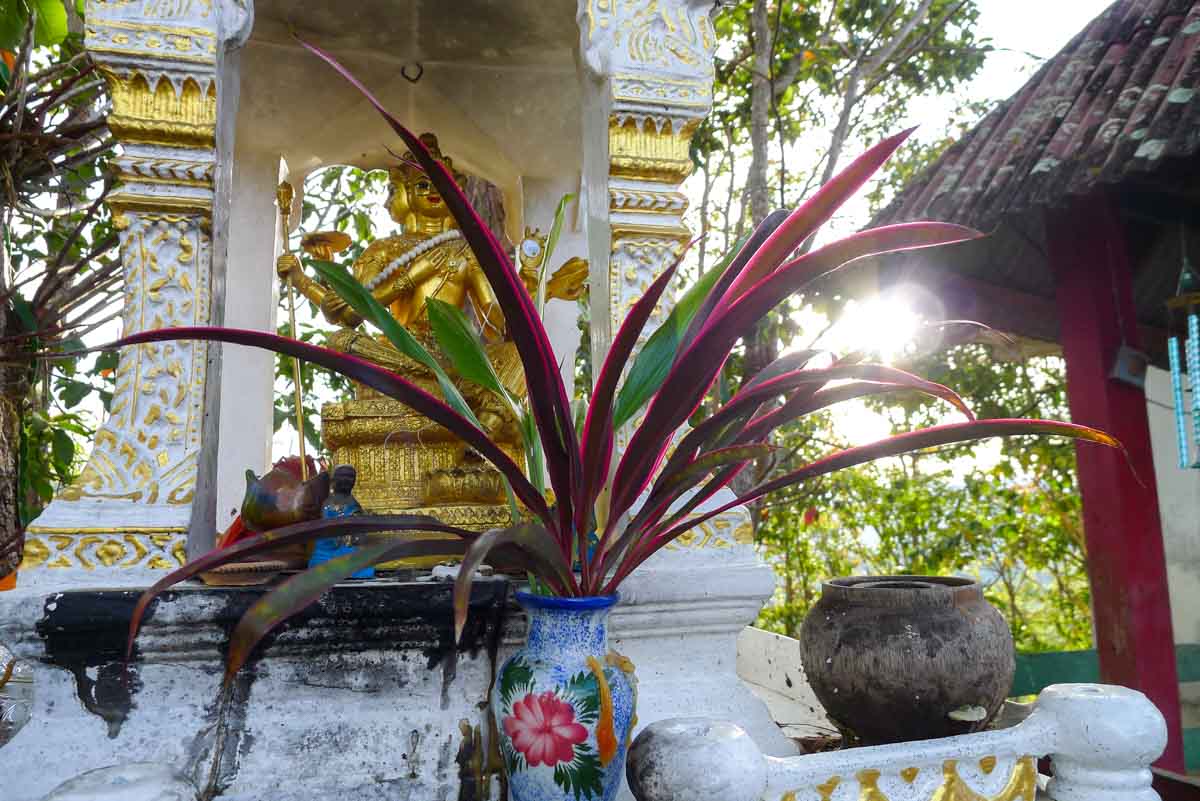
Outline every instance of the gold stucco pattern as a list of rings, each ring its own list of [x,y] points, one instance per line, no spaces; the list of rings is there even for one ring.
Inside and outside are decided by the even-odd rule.
[[[942,768],[942,781],[927,801],[1035,801],[1037,790],[1037,772],[1033,756],[1025,756],[1016,761],[1003,788],[996,795],[984,795],[971,788],[960,776],[956,759],[944,761]],[[861,801],[902,801],[886,794],[880,787],[881,781],[890,774],[878,769],[865,769],[856,773],[857,795],[838,793],[839,798]],[[837,791],[845,785],[842,776],[832,776],[809,790],[799,789],[791,790],[783,795],[780,801],[806,801],[810,799],[832,801]],[[918,767],[909,767],[892,774],[906,785],[913,785],[922,770]],[[986,776],[996,768],[997,760],[993,755],[980,760],[980,769]],[[906,794],[902,797],[906,801],[914,797]]]

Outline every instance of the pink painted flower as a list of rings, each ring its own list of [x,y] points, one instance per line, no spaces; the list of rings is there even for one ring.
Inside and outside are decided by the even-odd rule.
[[[575,711],[570,704],[560,699],[552,692],[545,692],[537,695],[530,693],[512,705],[512,714],[503,719],[503,727],[517,751],[524,755],[530,767],[541,765],[553,766],[561,762],[569,762],[574,759],[574,746],[585,741],[587,737],[587,729],[575,721]]]

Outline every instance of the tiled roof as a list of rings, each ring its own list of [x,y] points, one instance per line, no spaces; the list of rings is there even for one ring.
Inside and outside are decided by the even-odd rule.
[[[1200,144],[1200,0],[1118,0],[1075,37],[1014,96],[997,107],[946,152],[873,220],[873,224],[918,219],[950,220],[990,231],[1009,213],[1058,203],[1065,195],[1084,195],[1099,183],[1114,184],[1137,179],[1160,170],[1173,158],[1193,156]]]

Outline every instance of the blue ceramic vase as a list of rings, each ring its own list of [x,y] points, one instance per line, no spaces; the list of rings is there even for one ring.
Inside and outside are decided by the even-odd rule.
[[[501,666],[492,700],[509,785],[510,801],[610,801],[618,795],[635,718],[636,686],[632,663],[607,647],[607,617],[619,596],[572,598],[545,597],[518,591],[516,598],[528,615],[527,643]]]

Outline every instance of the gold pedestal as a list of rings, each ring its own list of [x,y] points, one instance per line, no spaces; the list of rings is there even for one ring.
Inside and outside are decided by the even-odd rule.
[[[459,438],[400,403],[360,387],[357,399],[325,405],[322,410],[323,438],[335,464],[350,464],[359,476],[353,493],[367,513],[386,514],[410,513],[430,515],[447,524],[481,532],[512,523],[501,474],[471,451]],[[379,567],[426,567],[446,560],[436,557],[422,557],[383,564]],[[500,443],[502,449],[520,465],[524,457],[517,443]],[[424,539],[456,539],[449,535],[431,532],[408,535]]]

